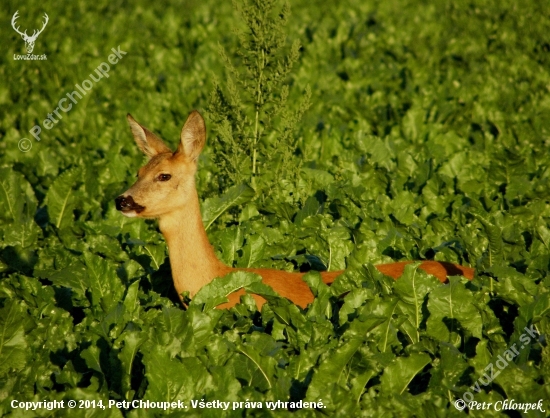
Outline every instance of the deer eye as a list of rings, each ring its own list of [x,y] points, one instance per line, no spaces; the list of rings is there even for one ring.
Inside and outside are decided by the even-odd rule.
[[[160,174],[157,176],[157,180],[160,181],[167,181],[171,179],[171,175],[169,174]]]

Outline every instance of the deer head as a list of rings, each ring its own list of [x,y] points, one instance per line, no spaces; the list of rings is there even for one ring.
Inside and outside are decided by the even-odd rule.
[[[18,11],[16,11],[12,18],[12,21],[11,21],[13,29],[19,34],[20,34],[22,38],[25,42],[25,46],[29,54],[33,52],[35,42],[40,33],[44,30],[49,20],[48,14],[44,13],[44,22],[42,28],[39,30],[33,30],[33,34],[31,36],[27,35],[26,30],[23,34],[19,29],[20,28],[15,26],[18,15]]]
[[[140,149],[149,159],[148,163],[138,170],[138,181],[123,194],[115,199],[117,209],[128,217],[159,218],[164,215],[185,207],[192,198],[196,196],[196,192],[194,175],[197,169],[197,161],[206,141],[206,130],[203,118],[197,111],[193,111],[188,117],[181,132],[179,145],[175,152],[171,151],[160,138],[137,122],[128,113],[127,118],[135,141]]]

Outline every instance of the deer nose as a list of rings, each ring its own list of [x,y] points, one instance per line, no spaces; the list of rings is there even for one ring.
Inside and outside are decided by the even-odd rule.
[[[119,196],[115,199],[116,209],[120,211],[127,211],[134,210],[138,213],[139,213],[144,209],[146,209],[144,207],[136,203],[132,197],[133,196],[121,196],[123,195]]]
[[[115,199],[116,209],[120,211],[126,208],[130,207],[133,202],[133,198],[130,196],[127,198],[121,195],[122,196],[119,196]]]

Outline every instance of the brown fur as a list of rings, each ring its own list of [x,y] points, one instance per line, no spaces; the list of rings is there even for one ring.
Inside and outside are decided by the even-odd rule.
[[[222,277],[232,271],[239,270],[226,266],[218,260],[209,242],[202,222],[198,197],[194,177],[197,167],[197,159],[204,146],[206,139],[206,132],[203,119],[198,112],[193,111],[182,129],[180,142],[177,151],[172,154],[160,138],[140,125],[128,114],[128,119],[137,145],[150,159],[149,163],[139,170],[137,182],[127,191],[117,198],[117,206],[126,216],[133,216],[159,219],[159,227],[167,242],[174,285],[178,294],[189,290],[191,298],[205,285],[217,277]],[[308,285],[302,280],[303,273],[294,273],[270,269],[241,269],[259,274],[265,283],[280,295],[292,301],[299,306],[305,307],[314,300]],[[444,283],[449,275],[462,275],[472,280],[474,274],[474,269],[446,262],[424,261],[419,267],[435,276]],[[396,278],[402,275],[405,265],[413,261],[407,261],[375,266],[384,274]],[[229,302],[219,305],[219,308],[229,308],[238,303],[244,291],[240,290],[229,295]],[[320,273],[324,283],[331,284],[342,271]],[[118,206],[125,199],[130,200],[134,202],[144,209],[132,210],[132,205]],[[261,297],[253,295],[259,307],[266,301]],[[168,174],[172,177],[168,181],[161,180],[161,176]]]
[[[305,308],[309,303],[313,302],[313,295],[308,286],[301,278],[306,273],[294,273],[281,271],[270,269],[243,269],[243,270],[259,274],[262,278],[264,283],[270,286],[280,295],[292,301],[297,305]],[[475,270],[471,268],[445,262],[429,261],[425,261],[418,267],[435,276],[442,282],[447,282],[447,276],[461,275],[471,280],[474,276]],[[395,263],[378,265],[374,266],[382,273],[397,279],[402,275],[406,265],[412,263],[412,261],[404,261]],[[228,296],[230,301],[219,306],[219,308],[230,308],[240,301],[240,296],[245,293],[243,289]],[[321,276],[324,283],[330,285],[344,270],[332,272],[321,272]],[[257,295],[253,295],[258,306],[262,305],[266,300]]]

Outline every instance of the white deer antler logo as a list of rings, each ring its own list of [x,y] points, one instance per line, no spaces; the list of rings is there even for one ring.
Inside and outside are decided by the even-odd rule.
[[[15,26],[18,16],[18,12],[17,10],[13,16],[11,23],[14,29],[17,33],[21,35],[22,38],[25,42],[25,46],[29,55],[33,51],[36,39],[46,26],[49,20],[48,14],[44,13],[44,20],[43,27],[39,30],[33,30],[33,34],[31,36],[27,35],[26,30],[23,34],[19,29],[20,28]]]

